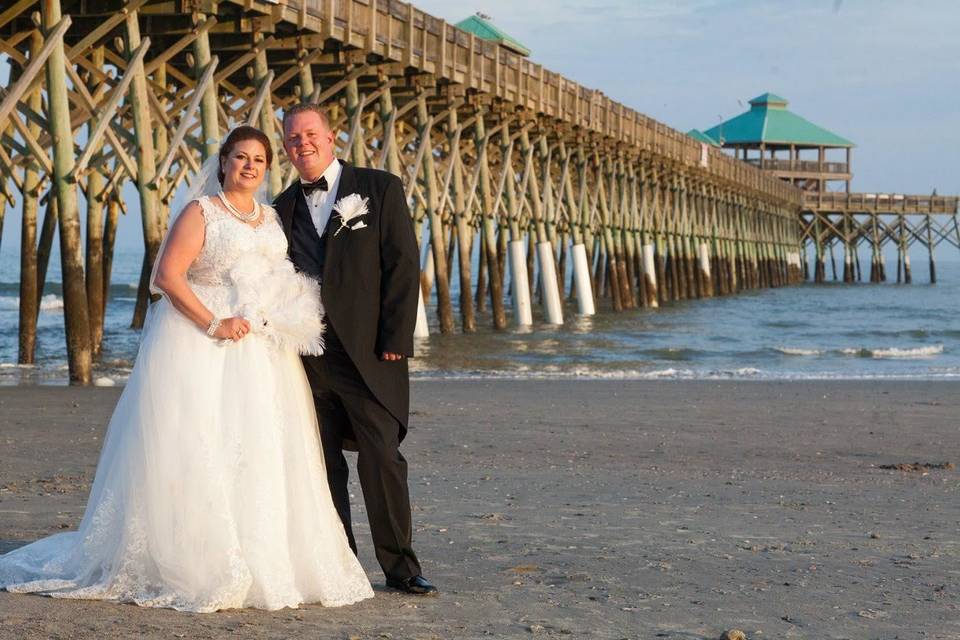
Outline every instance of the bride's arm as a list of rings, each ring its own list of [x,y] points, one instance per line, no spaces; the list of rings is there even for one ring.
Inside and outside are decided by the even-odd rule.
[[[189,284],[186,277],[187,270],[201,252],[204,240],[205,226],[203,215],[199,204],[192,202],[183,211],[170,230],[166,245],[162,254],[157,257],[158,265],[154,285],[166,295],[175,308],[205,331],[215,316],[195,294]],[[215,337],[235,340],[249,332],[249,323],[242,318],[233,318],[223,319]]]

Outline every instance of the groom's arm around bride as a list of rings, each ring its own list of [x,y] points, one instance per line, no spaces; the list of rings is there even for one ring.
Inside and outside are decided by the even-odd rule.
[[[352,547],[357,551],[351,524],[347,463],[341,450],[345,439],[354,441],[358,452],[357,469],[377,557],[390,586],[411,593],[436,593],[436,589],[421,576],[420,566],[413,548],[406,461],[398,449],[407,431],[409,408],[409,377],[406,357],[413,356],[413,338],[419,291],[419,252],[401,181],[389,172],[353,167],[334,158],[335,136],[323,111],[314,105],[300,104],[284,115],[284,148],[301,177],[275,200],[287,236],[290,256],[298,270],[319,279],[326,316],[325,354],[302,358],[315,400],[331,493]]]

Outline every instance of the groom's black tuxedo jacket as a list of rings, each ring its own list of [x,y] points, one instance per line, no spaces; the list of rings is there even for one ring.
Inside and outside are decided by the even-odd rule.
[[[299,180],[278,196],[274,204],[287,237],[291,260],[298,269],[309,273],[319,254],[322,264],[322,298],[328,321],[334,328],[347,353],[372,393],[403,426],[401,438],[407,427],[409,410],[409,384],[407,360],[381,361],[380,354],[390,352],[413,357],[413,333],[416,320],[419,290],[419,251],[400,179],[388,172],[355,167],[340,161],[343,165],[335,201],[353,193],[368,198],[368,213],[360,219],[367,227],[356,229],[343,228],[339,233],[340,217],[332,211],[324,239],[312,232],[305,239],[302,224],[293,225],[297,207],[306,207]],[[322,250],[309,257],[302,251],[293,251],[294,242],[324,242]]]

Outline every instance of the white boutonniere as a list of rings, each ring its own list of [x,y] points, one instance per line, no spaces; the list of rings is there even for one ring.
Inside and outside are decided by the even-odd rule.
[[[363,220],[359,220],[360,217],[366,215],[368,212],[367,204],[369,199],[354,193],[342,198],[334,204],[333,209],[339,216],[340,226],[333,235],[337,236],[344,228],[351,230],[356,230],[364,228],[367,226]]]

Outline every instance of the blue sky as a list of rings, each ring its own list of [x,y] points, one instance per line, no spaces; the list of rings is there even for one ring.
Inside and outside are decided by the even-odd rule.
[[[494,23],[530,48],[535,61],[681,130],[706,129],[747,109],[747,100],[770,90],[788,99],[794,112],[853,141],[854,190],[960,193],[960,104],[960,4],[954,0],[889,1],[885,0],[607,0],[601,3],[566,0],[484,0],[472,6],[443,0],[422,0],[417,6],[455,23],[477,9],[491,16]]]
[[[494,23],[531,48],[534,61],[683,131],[696,127],[706,129],[743,111],[749,99],[769,90],[788,99],[794,112],[855,142],[853,190],[943,194],[960,192],[960,105],[960,3],[949,0],[894,1],[890,0],[607,0],[600,2],[564,0],[483,0],[474,4],[442,0],[420,0],[417,7],[453,23],[479,10],[493,17]],[[138,245],[140,233],[137,216],[129,216],[120,227],[119,244]],[[1,251],[13,250],[19,232],[16,210],[8,211]],[[134,190],[125,190],[136,210]]]

